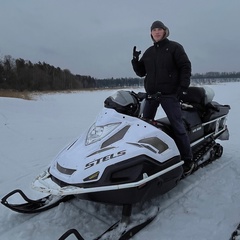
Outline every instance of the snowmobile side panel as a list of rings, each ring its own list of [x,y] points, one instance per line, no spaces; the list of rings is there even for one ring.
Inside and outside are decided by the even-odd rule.
[[[182,173],[182,167],[179,167],[152,180],[135,188],[131,188],[121,189],[117,191],[104,191],[96,193],[89,193],[88,196],[89,200],[93,201],[98,202],[113,204],[119,205],[126,204],[134,204],[138,202],[142,202],[152,198],[152,197],[163,194],[169,191],[175,187],[181,179]]]

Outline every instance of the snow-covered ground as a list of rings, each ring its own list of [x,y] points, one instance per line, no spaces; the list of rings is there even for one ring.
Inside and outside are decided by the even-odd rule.
[[[228,125],[230,133],[230,140],[222,143],[224,150],[223,156],[215,162],[202,169],[180,182],[178,186],[167,194],[157,197],[149,203],[160,207],[159,215],[149,226],[136,235],[133,239],[140,240],[150,239],[155,240],[227,240],[240,220],[240,147],[239,140],[240,132],[239,123],[240,115],[239,111],[240,97],[239,93],[240,83],[228,83],[210,86],[215,90],[215,101],[224,104],[230,104],[231,108],[228,119]],[[103,91],[87,91],[64,94],[48,94],[36,96],[34,100],[27,100],[7,98],[0,98],[0,198],[12,190],[18,188],[22,189],[30,197],[35,199],[44,196],[30,188],[31,183],[35,176],[46,169],[51,160],[64,146],[73,141],[87,128],[91,125],[103,105],[104,99],[115,91],[105,90]],[[69,228],[77,228],[85,238],[89,240],[95,237],[120,217],[122,208],[75,199],[70,202],[61,204],[53,209],[40,214],[26,215],[15,213],[0,205],[0,240],[14,239],[23,240],[57,239]],[[159,115],[163,114],[159,110]]]

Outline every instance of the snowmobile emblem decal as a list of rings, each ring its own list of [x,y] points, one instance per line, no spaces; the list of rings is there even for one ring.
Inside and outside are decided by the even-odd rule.
[[[89,168],[99,164],[106,161],[110,160],[117,157],[122,156],[126,154],[126,150],[121,150],[123,151],[120,151],[114,154],[114,153],[95,160],[90,162],[85,165],[85,170]]]
[[[203,127],[200,126],[196,127],[196,128],[192,130],[192,133],[196,132],[202,129],[202,128]]]

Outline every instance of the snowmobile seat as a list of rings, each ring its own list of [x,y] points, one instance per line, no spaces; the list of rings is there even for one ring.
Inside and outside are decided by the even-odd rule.
[[[185,126],[187,133],[189,137],[190,142],[192,142],[204,136],[204,129],[202,126],[202,121],[198,113],[195,109],[184,109],[186,110],[182,110],[184,126]],[[157,121],[160,125],[161,123],[163,127],[161,127],[162,130],[169,135],[174,138],[174,135],[172,127],[168,118],[166,117],[159,119]]]
[[[185,111],[183,110],[183,114],[184,122],[187,123],[190,121],[190,127],[191,131],[195,131],[199,134],[196,135],[197,138],[204,133],[207,134],[214,132],[216,127],[216,122],[214,122],[207,124],[200,130],[200,125],[198,128],[197,124],[206,123],[213,120],[223,116],[228,114],[230,107],[229,105],[221,105],[213,100],[214,96],[214,91],[209,87],[205,86],[203,87],[189,87],[186,95],[183,95],[181,99],[184,103],[191,105],[197,112],[200,118],[197,120],[197,116],[193,117],[193,113],[189,114],[189,110]],[[224,128],[225,118],[222,118],[219,124],[219,129]],[[190,141],[195,139],[194,135],[190,133]],[[189,130],[189,128],[186,129]]]
[[[180,100],[183,102],[182,107],[182,111],[183,121],[191,143],[205,136],[203,134],[214,132],[216,123],[213,122],[204,126],[201,124],[215,119],[221,116],[228,114],[230,107],[227,105],[221,105],[216,102],[212,101],[214,97],[214,92],[211,88],[207,87],[189,87],[186,95],[183,95]],[[174,135],[172,127],[167,117],[156,120],[157,124],[152,124],[161,129],[167,134],[173,138],[174,138]],[[225,119],[220,120],[220,128],[223,128]]]
[[[204,107],[206,105],[211,102],[212,102],[213,99],[215,94],[213,90],[209,87],[206,86],[202,87],[189,87],[186,93],[181,96],[180,100],[185,103],[194,104],[198,104]]]
[[[173,138],[174,136],[173,130],[170,123],[169,119],[166,117],[162,117],[164,118],[158,119],[155,121],[157,122],[156,127],[158,127],[159,128],[171,137]]]
[[[215,94],[213,90],[209,87],[206,86],[202,87],[189,87],[186,93],[181,96],[180,101],[181,101],[186,104],[190,105],[197,110],[200,116],[200,117],[204,116],[207,106],[211,103],[213,99]]]

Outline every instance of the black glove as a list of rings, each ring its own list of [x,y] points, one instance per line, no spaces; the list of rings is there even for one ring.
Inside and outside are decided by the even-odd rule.
[[[186,94],[187,96],[187,88],[179,87],[179,88],[176,93],[178,99],[181,100],[183,99]]]
[[[136,46],[134,46],[133,49],[133,59],[137,60],[138,61],[139,60],[139,56],[141,53],[141,51],[137,51],[136,48]]]

